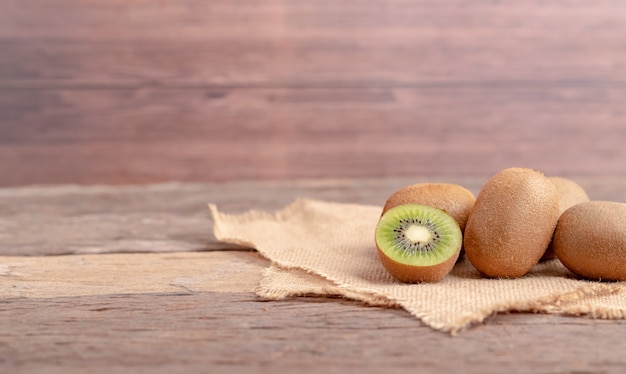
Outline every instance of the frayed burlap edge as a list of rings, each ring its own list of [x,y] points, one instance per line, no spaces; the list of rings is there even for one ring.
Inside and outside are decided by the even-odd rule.
[[[345,288],[315,273],[307,272],[298,268],[283,268],[274,263],[264,271],[264,276],[259,284],[253,291],[261,297],[267,300],[282,300],[292,297],[340,297],[360,302],[371,306],[380,307],[401,308],[431,327],[454,335],[470,327],[481,323],[499,313],[520,312],[550,314],[570,316],[585,316],[595,319],[626,319],[626,313],[620,309],[603,308],[579,302],[605,296],[614,296],[619,294],[624,290],[620,285],[592,284],[586,285],[565,294],[552,295],[535,301],[526,301],[497,306],[468,315],[461,319],[453,326],[441,324],[430,320],[426,313],[418,313],[406,307],[401,300],[395,300],[387,296]],[[290,277],[289,283],[293,285],[290,289],[276,287],[272,284],[273,277],[280,276],[281,272]]]
[[[361,302],[371,306],[395,308],[401,307],[398,303],[385,295],[378,294],[371,292],[357,292],[339,285],[313,272],[309,272],[299,268],[284,268],[273,262],[272,265],[264,270],[263,277],[258,286],[253,289],[256,294],[264,299],[277,301],[286,299],[292,297],[340,297]],[[267,281],[280,272],[287,272],[289,276],[299,280],[302,282],[295,282],[294,286],[288,290],[271,286]]]
[[[438,328],[438,324],[428,324],[430,325],[441,330],[450,332],[454,335],[474,325],[482,323],[487,319],[499,313],[504,313],[515,312],[549,314],[568,316],[586,316],[593,319],[626,319],[626,311],[617,309],[603,308],[586,304],[580,304],[581,301],[596,297],[609,296],[616,295],[624,291],[623,286],[613,286],[602,284],[588,284],[567,293],[551,295],[535,301],[530,301],[510,302],[505,305],[499,305],[464,317],[457,325],[452,327],[446,326],[442,326]]]

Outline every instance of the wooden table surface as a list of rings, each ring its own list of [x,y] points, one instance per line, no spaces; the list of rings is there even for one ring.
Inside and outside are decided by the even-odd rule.
[[[66,186],[0,189],[0,372],[239,372],[416,372],[458,372],[621,373],[626,365],[626,320],[599,320],[594,318],[517,313],[497,314],[455,336],[433,330],[403,310],[372,307],[340,298],[296,298],[274,302],[263,301],[252,292],[269,262],[254,251],[217,243],[212,235],[206,202],[216,203],[224,212],[241,212],[250,209],[276,210],[298,197],[381,205],[387,195],[401,186],[422,179],[396,179],[300,180],[277,182],[242,182],[113,187],[101,186],[84,187]],[[593,198],[626,201],[626,178],[577,178]],[[485,179],[472,177],[440,180],[459,183],[477,192]]]
[[[442,180],[460,183],[477,192],[488,176],[508,166],[526,166],[579,181],[593,198],[626,202],[626,2],[615,0],[492,1],[420,0],[344,1],[326,0],[182,0],[178,1],[122,0],[1,0],[0,15],[0,372],[355,372],[455,372],[624,373],[626,322],[519,313],[501,314],[454,337],[431,330],[401,310],[374,308],[343,299],[299,298],[281,302],[262,302],[251,291],[269,262],[254,251],[215,242],[206,203],[213,202],[226,212],[279,208],[300,197],[380,205],[394,189],[415,181]]]

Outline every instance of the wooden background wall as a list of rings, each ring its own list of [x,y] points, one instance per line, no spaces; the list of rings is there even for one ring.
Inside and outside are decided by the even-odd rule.
[[[1,0],[0,5],[0,186],[60,183],[145,183],[171,180],[218,181],[237,179],[372,177],[427,175],[489,175],[506,166],[526,166],[561,175],[626,175],[626,1],[522,0],[518,1],[406,0],[357,1],[313,0],[176,0]]]

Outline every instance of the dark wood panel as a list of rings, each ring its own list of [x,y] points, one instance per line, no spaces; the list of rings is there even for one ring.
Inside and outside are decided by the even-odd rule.
[[[196,181],[262,178],[319,177],[371,177],[439,175],[490,175],[502,168],[514,165],[532,167],[554,175],[626,175],[626,108],[626,90],[615,88],[521,88],[468,87],[419,89],[225,89],[221,90],[185,89],[104,89],[0,90],[0,154],[2,173],[0,186],[39,183],[141,183],[168,180]]]
[[[619,372],[626,364],[623,339],[619,332],[626,326],[626,321],[609,321],[551,316],[513,314],[493,316],[488,322],[454,337],[430,329],[404,311],[369,307],[341,299],[307,298],[272,303],[261,302],[251,293],[205,293],[117,295],[4,300],[0,312],[0,370],[7,372],[49,372],[56,373],[129,371],[174,373],[205,372],[270,372],[337,373],[357,370],[364,373],[394,372],[413,373],[417,368],[435,373],[458,372],[479,373],[524,372],[589,373]]]
[[[551,174],[622,175],[626,173],[624,106],[626,95],[626,22],[626,4],[615,0],[590,3],[572,0],[501,2],[482,0],[473,2],[412,0],[358,1],[211,1],[187,0],[178,2],[61,0],[57,2],[10,0],[0,2],[0,186],[40,183],[139,183],[169,180],[212,180],[314,177],[370,177],[428,175],[486,175],[511,165],[534,167]]]
[[[0,3],[0,85],[13,86],[59,83],[77,85],[177,84],[196,85],[334,86],[341,85],[398,85],[447,82],[495,82],[512,85],[523,81],[587,84],[591,81],[626,82],[626,56],[623,52],[626,39],[626,4],[618,0],[586,2],[572,0],[499,2],[484,0],[468,3],[460,1],[390,0],[372,2],[319,0],[313,1],[213,1],[189,0],[176,2],[63,0],[52,3],[33,0],[7,0]]]

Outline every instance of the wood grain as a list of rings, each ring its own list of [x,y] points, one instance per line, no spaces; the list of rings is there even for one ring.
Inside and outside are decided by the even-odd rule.
[[[626,91],[619,89],[455,89],[316,89],[224,90],[217,99],[213,90],[52,90],[0,91],[0,156],[3,171],[0,182],[5,185],[68,183],[147,183],[157,181],[219,181],[243,179],[340,178],[440,175],[490,175],[508,166],[527,166],[552,174],[575,175],[626,175],[625,116],[623,107]]]
[[[243,252],[237,251],[228,251],[169,253],[113,254],[103,255],[41,256],[0,256],[0,299],[29,298],[49,298],[122,294],[188,293],[199,292],[216,292],[220,293],[251,292],[259,283],[262,271],[270,263],[253,250]]]
[[[264,302],[250,292],[260,278],[262,270],[269,263],[252,252],[207,252],[179,254],[126,254],[35,257],[0,257],[0,306],[0,371],[7,372],[138,372],[255,372],[265,370],[281,373],[296,370],[319,373],[359,370],[368,374],[383,371],[414,372],[416,367],[431,372],[457,371],[481,373],[544,371],[555,373],[586,372],[615,372],[626,364],[623,351],[626,347],[621,332],[626,326],[626,321],[522,314],[500,314],[455,336],[432,330],[402,310],[371,307],[341,299],[301,298],[277,302]]]
[[[36,0],[6,0],[0,6],[0,186],[67,183],[118,184],[172,181],[222,181],[248,179],[339,178],[439,175],[490,175],[507,166],[527,166],[553,174],[582,175],[626,175],[625,122],[626,75],[624,3],[606,0],[590,3],[574,0],[499,2],[483,0],[467,4],[458,1],[388,0],[376,2],[292,1],[211,1],[187,0],[175,2],[59,0],[53,4]]]
[[[160,84],[271,86],[299,85],[316,86],[446,83],[511,84],[527,81],[553,85],[572,84],[623,83],[626,79],[626,58],[622,52],[626,25],[622,22],[626,6],[618,0],[603,0],[592,3],[568,0],[543,1],[531,0],[504,3],[482,0],[467,4],[461,1],[389,0],[368,3],[325,0],[284,2],[275,0],[266,2],[217,0],[209,3],[199,0],[154,3],[145,1],[126,2],[121,0],[86,2],[78,0],[63,0],[50,4],[37,0],[8,0],[1,3],[0,20],[3,52],[0,62],[0,79],[4,85],[23,85],[51,83],[99,85]]]

